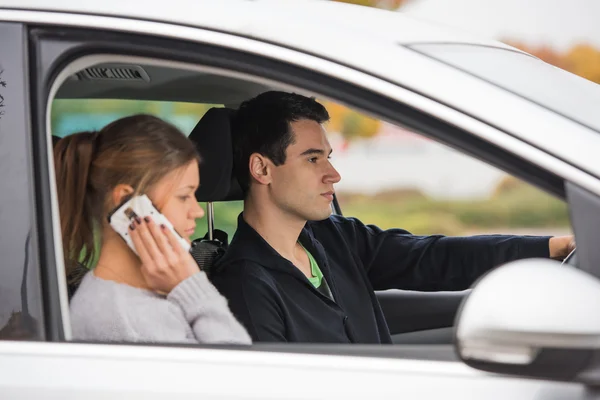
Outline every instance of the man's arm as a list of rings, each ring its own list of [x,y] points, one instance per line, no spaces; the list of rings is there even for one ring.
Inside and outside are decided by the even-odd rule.
[[[483,235],[467,237],[448,237],[440,235],[424,236],[417,236],[400,229],[383,230],[375,226],[365,225],[357,219],[336,217],[334,221],[347,237],[351,248],[357,249],[358,254],[367,272],[374,290],[383,290],[392,288],[423,291],[462,290],[469,288],[474,281],[484,273],[494,267],[512,260],[535,257],[550,257],[550,237],[499,235]]]
[[[287,342],[285,335],[285,326],[282,314],[277,300],[277,296],[272,287],[255,274],[243,272],[245,267],[236,265],[221,273],[216,274],[212,279],[213,285],[227,298],[229,307],[233,314],[245,327],[254,342]]]

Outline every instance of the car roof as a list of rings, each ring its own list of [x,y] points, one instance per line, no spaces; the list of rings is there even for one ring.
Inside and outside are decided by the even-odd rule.
[[[297,43],[298,36],[305,36],[312,41],[316,37],[338,37],[342,46],[353,43],[352,37],[366,37],[391,44],[448,43],[465,43],[499,47],[510,47],[497,41],[484,39],[459,31],[434,25],[408,16],[402,13],[323,0],[172,0],[164,2],[152,2],[137,0],[107,0],[92,2],[72,0],[0,0],[0,8],[60,12],[112,16],[135,19],[159,21],[217,30],[260,39],[280,44]]]
[[[322,70],[326,73],[367,88],[373,82],[381,88],[429,110],[444,108],[443,112],[461,111],[456,118],[470,115],[536,146],[584,168],[593,168],[595,175],[600,176],[593,143],[600,142],[600,135],[589,128],[492,83],[426,55],[420,50],[433,44],[451,45],[458,44],[471,48],[486,48],[503,53],[523,52],[507,45],[424,22],[400,13],[324,0],[173,0],[151,4],[137,0],[104,0],[100,2],[86,2],[78,0],[0,0],[0,15],[15,20],[82,26],[99,15],[113,18],[98,18],[92,26],[110,26],[117,30],[146,33],[151,25],[157,25],[161,34],[182,37],[184,31],[194,36],[194,27],[211,33],[227,46],[240,49],[243,43],[250,47],[248,51],[275,58],[293,57],[290,61],[308,66],[308,60],[316,62],[308,68],[333,68],[335,72]],[[241,99],[217,99],[213,93],[206,93],[207,98],[195,100],[234,105]],[[576,144],[577,140],[564,140],[566,132],[590,143],[584,150]],[[255,86],[245,88],[243,95],[248,96],[265,89]],[[38,15],[11,10],[48,11]],[[527,55],[528,60],[536,59]]]

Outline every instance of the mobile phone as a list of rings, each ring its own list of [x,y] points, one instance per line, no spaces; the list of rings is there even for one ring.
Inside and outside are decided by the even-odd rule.
[[[132,224],[135,217],[143,218],[149,216],[158,225],[164,224],[173,234],[184,249],[189,252],[191,245],[182,237],[177,233],[168,219],[158,211],[149,198],[145,195],[138,195],[130,198],[120,205],[108,215],[108,221],[111,226],[125,241],[130,248],[139,256],[134,245],[129,233],[129,226]]]

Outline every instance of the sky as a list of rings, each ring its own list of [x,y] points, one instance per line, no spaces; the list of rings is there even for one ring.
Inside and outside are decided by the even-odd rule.
[[[500,40],[508,38],[521,41],[533,46],[548,45],[562,52],[575,44],[583,42],[591,44],[600,49],[600,0],[412,0],[400,10],[409,15],[491,38]]]

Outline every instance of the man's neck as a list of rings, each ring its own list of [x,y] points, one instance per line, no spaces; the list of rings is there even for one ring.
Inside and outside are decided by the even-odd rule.
[[[251,199],[247,199],[244,204],[243,218],[265,241],[283,257],[293,262],[298,259],[298,238],[307,221],[299,218],[283,211],[275,207],[262,207]]]

